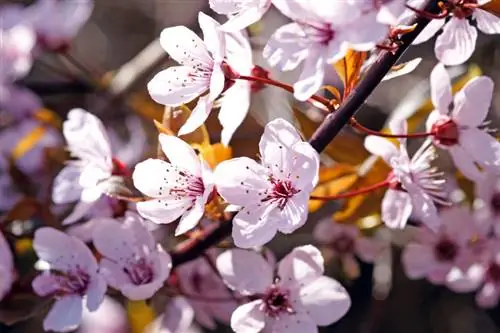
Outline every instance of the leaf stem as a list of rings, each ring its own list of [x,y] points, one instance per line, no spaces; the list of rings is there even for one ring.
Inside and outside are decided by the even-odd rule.
[[[406,134],[390,134],[372,130],[364,126],[358,122],[355,118],[351,118],[349,122],[351,126],[367,134],[381,137],[390,138],[426,138],[435,134],[431,132],[421,132]]]
[[[337,195],[327,196],[313,196],[315,195],[310,196],[310,199],[315,200],[327,201],[348,198],[369,193],[379,189],[387,187],[389,185],[389,181],[388,180],[384,180],[384,181],[365,187],[355,190],[343,193]]]

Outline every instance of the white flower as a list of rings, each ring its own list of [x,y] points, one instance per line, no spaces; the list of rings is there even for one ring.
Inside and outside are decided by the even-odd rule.
[[[318,249],[311,245],[307,245],[296,248],[281,260],[277,268],[277,277],[274,276],[274,268],[262,257],[254,252],[238,249],[228,250],[218,257],[216,263],[218,269],[226,284],[242,294],[251,296],[253,300],[248,303],[240,305],[233,313],[231,319],[231,328],[237,333],[257,333],[263,330],[278,333],[302,333],[317,332],[317,326],[327,326],[337,321],[345,315],[351,304],[349,296],[344,288],[335,280],[323,275],[324,271],[323,259]]]
[[[214,173],[216,187],[220,195],[229,203],[244,207],[236,215],[233,221],[233,238],[237,246],[246,248],[265,244],[272,239],[278,230],[284,233],[291,233],[300,227],[306,222],[308,210],[307,205],[310,193],[318,181],[319,155],[307,142],[303,142],[299,134],[292,125],[281,119],[276,119],[268,124],[265,129],[259,145],[262,164],[246,157],[236,158],[219,164]]]
[[[222,26],[223,30],[234,32],[242,30],[261,19],[264,14],[271,6],[271,0],[209,0],[210,8],[219,14],[228,15],[230,19]]]
[[[213,190],[212,174],[208,165],[196,155],[195,151],[186,143],[177,137],[159,134],[159,142],[170,163],[157,159],[149,159],[136,165],[132,178],[136,188],[153,199],[137,203],[137,210],[144,217],[156,223],[170,223],[181,217],[179,224],[176,230],[176,235],[182,234],[196,226],[204,212],[204,206]]]

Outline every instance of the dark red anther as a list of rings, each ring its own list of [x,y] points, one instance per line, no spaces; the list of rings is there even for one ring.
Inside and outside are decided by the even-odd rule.
[[[251,72],[251,76],[256,77],[267,79],[270,79],[270,73],[266,69],[261,67],[257,65],[256,65],[252,68]],[[259,91],[265,87],[265,83],[259,82],[254,81],[252,82],[251,83],[251,91],[254,93],[258,91]]]
[[[122,162],[116,158],[112,158],[112,162],[113,166],[112,175],[119,176],[130,176],[130,171],[126,165]]]

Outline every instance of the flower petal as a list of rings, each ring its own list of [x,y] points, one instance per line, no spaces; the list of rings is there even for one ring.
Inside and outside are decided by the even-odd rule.
[[[222,32],[220,23],[215,20],[211,17],[202,12],[198,12],[198,19],[199,25],[203,33],[204,43],[207,48],[216,62],[222,61],[225,53],[225,42],[224,33]]]
[[[188,198],[179,200],[175,198],[167,198],[169,199],[151,200],[137,203],[136,208],[140,215],[145,218],[150,220],[155,223],[160,224],[167,224],[172,222],[176,220],[188,210],[193,205],[192,200]]]
[[[486,117],[491,104],[493,94],[494,84],[490,78],[485,76],[480,76],[474,78],[466,83],[466,85],[455,95],[454,102],[454,109],[452,115],[452,117],[458,124],[469,127],[474,127],[482,124]]]
[[[93,243],[96,249],[104,256],[118,263],[125,264],[130,258],[134,258],[137,250],[141,245],[136,243],[135,235],[132,229],[124,227],[122,224],[112,219],[103,219],[95,228],[93,232]]]
[[[62,204],[77,201],[80,199],[82,188],[79,183],[80,174],[81,172],[79,167],[70,164],[63,168],[59,173],[54,180],[52,195],[52,199],[54,203],[58,204]]]
[[[367,150],[371,153],[378,156],[382,157],[389,166],[392,158],[399,155],[400,153],[397,147],[388,140],[384,138],[377,136],[370,135],[365,138],[364,145]]]
[[[246,82],[236,82],[233,86],[226,91],[221,100],[221,107],[219,113],[218,118],[223,128],[221,134],[221,143],[228,146],[233,135],[245,118],[250,108],[250,85]]]
[[[216,264],[218,270],[226,285],[235,290],[245,295],[250,295],[264,292],[273,282],[273,269],[265,259],[259,254],[253,251],[249,251],[240,249],[232,249],[224,252],[217,257]]]
[[[198,223],[203,216],[205,208],[203,197],[198,197],[195,202],[191,209],[185,212],[181,218],[177,227],[175,231],[175,236],[181,235],[194,228]]]
[[[231,317],[231,321],[230,325],[234,332],[243,333],[258,333],[265,327],[265,323],[266,319],[265,315],[260,309],[262,302],[263,301],[258,300],[248,303],[244,304],[235,309]]]
[[[491,282],[487,282],[481,289],[476,296],[476,301],[479,306],[483,308],[492,308],[497,305],[500,298],[500,290],[495,283]]]
[[[293,232],[304,225],[307,219],[308,215],[308,209],[309,193],[303,191],[291,197],[288,201],[280,215],[281,215],[280,221],[278,223],[278,230],[283,233],[288,234]]]
[[[190,66],[194,67],[200,64],[206,65],[208,68],[213,61],[209,54],[205,43],[191,30],[184,26],[175,26],[164,29],[161,33],[160,38],[161,45],[170,56],[176,61],[185,66]]]
[[[446,22],[446,19],[432,19],[429,23],[420,33],[415,39],[413,42],[413,45],[419,44],[427,41],[433,37],[443,26]]]
[[[276,214],[277,209],[272,205],[261,205],[259,206],[248,206],[237,213],[233,220],[233,225],[232,234],[233,240],[236,246],[242,248],[249,248],[263,245],[270,241],[275,235],[277,231]]]
[[[213,99],[211,95],[206,95],[199,98],[196,106],[189,117],[183,125],[178,131],[178,135],[185,135],[191,133],[204,124],[211,112],[213,104]],[[210,82],[215,82],[214,80]],[[212,92],[212,88],[210,91]]]
[[[500,18],[493,14],[487,11],[477,7],[474,11],[473,17],[475,18],[477,23],[477,27],[484,33],[489,34],[496,34],[500,33]]]
[[[87,290],[86,301],[87,309],[92,312],[97,310],[103,301],[107,290],[107,285],[103,277],[97,275],[94,276],[89,285]]]
[[[304,313],[300,312],[294,314],[288,315],[286,314],[281,316],[279,319],[272,322],[272,328],[268,331],[275,333],[290,333],[288,332],[297,333],[307,332],[310,333],[318,333],[318,329],[316,325],[310,317]],[[264,331],[265,333],[267,330],[267,325]]]
[[[442,114],[448,114],[449,107],[453,99],[450,78],[444,66],[440,63],[435,66],[430,75],[431,95],[432,102],[436,109]]]
[[[304,65],[299,78],[293,86],[294,90],[294,97],[300,101],[306,101],[319,90],[324,80],[324,67],[326,60],[326,49],[319,46],[313,45],[309,51],[308,57],[304,61]]]
[[[82,317],[83,306],[81,297],[77,295],[68,295],[70,296],[65,296],[57,300],[54,304],[44,320],[43,327],[45,331],[68,332],[73,330],[80,324]]]
[[[482,173],[476,165],[472,156],[459,145],[454,146],[449,148],[449,151],[455,165],[464,176],[471,180],[476,180],[482,178]]]
[[[324,261],[320,251],[315,247],[311,245],[306,245],[304,246],[296,247],[279,262],[278,269],[278,276],[282,279],[283,283],[290,284],[306,285],[323,275],[324,271]]]
[[[289,23],[277,29],[266,44],[263,51],[263,56],[268,62],[271,67],[277,67],[282,71],[287,71],[295,69],[302,61],[308,57],[309,52],[308,45],[303,42],[305,35],[303,30],[298,23]]]
[[[309,316],[318,326],[327,326],[337,321],[345,315],[351,306],[351,300],[348,293],[339,282],[326,276],[322,276],[311,282],[305,285],[300,290],[299,295],[301,303],[306,309]]]
[[[159,134],[159,142],[163,151],[170,162],[173,165],[188,171],[192,174],[196,176],[201,176],[201,169],[200,160],[193,148],[183,140],[178,138],[174,136],[170,136],[165,134]]]
[[[446,23],[443,29],[443,33],[437,37],[435,47],[436,57],[444,64],[450,66],[462,64],[469,59],[474,51],[477,37],[477,31],[475,27],[471,26],[467,19],[460,19],[453,16],[450,21]]]
[[[430,247],[419,244],[413,243],[409,243],[405,248],[402,255],[402,260],[405,271],[407,276],[411,279],[417,279],[425,277],[434,267],[435,265],[434,253]]]
[[[476,128],[471,128],[460,131],[460,144],[466,153],[467,153],[482,167],[494,173],[498,173],[500,170],[500,143],[493,137],[488,134],[484,131]]]

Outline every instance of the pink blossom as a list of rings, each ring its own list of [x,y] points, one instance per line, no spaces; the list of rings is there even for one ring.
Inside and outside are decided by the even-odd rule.
[[[216,322],[225,323],[229,323],[231,315],[238,304],[233,300],[231,294],[217,273],[207,261],[212,260],[217,256],[217,251],[208,251],[206,257],[201,257],[180,266],[175,270],[180,288],[183,293],[187,295],[187,299],[194,311],[194,315],[197,322],[205,328],[212,330],[216,329]],[[210,301],[211,298],[218,301]]]
[[[433,37],[436,33],[442,29],[442,33],[436,38],[435,49],[435,54],[439,61],[446,65],[452,66],[462,64],[470,58],[474,51],[478,34],[476,28],[470,24],[470,20],[475,20],[477,26],[483,33],[490,34],[496,34],[500,33],[500,18],[493,14],[479,7],[489,2],[490,0],[467,0],[463,1],[446,1],[450,14],[447,18],[432,20],[419,35],[413,44],[423,43]]]
[[[43,323],[44,330],[52,330],[58,332],[65,332],[73,330],[81,323],[84,303],[89,311],[96,311],[102,302],[107,288],[106,282],[98,273],[98,264],[92,253],[83,242],[58,230],[48,227],[43,227],[36,231],[33,244],[35,251],[42,262],[44,271],[33,280],[32,286],[36,294],[42,297],[53,296],[56,300]]]
[[[110,219],[104,220],[93,230],[93,243],[96,248],[104,257],[100,263],[100,273],[110,286],[121,291],[126,297],[132,300],[141,300],[151,298],[163,285],[170,273],[171,265],[171,258],[155,241],[152,235],[145,227],[141,218],[137,214],[129,213],[123,223]]]
[[[265,259],[255,252],[238,249],[229,250],[221,254],[217,259],[217,268],[228,286],[244,295],[249,295],[253,300],[238,307],[233,313],[231,319],[231,328],[237,333],[243,332],[248,333],[263,331],[300,333],[309,332],[317,332],[317,326],[327,326],[337,321],[347,313],[351,303],[349,296],[344,288],[335,280],[324,275],[324,264],[320,251],[312,245],[307,245],[296,248],[281,260],[277,268],[277,276],[274,276],[274,269]]]
[[[194,311],[186,299],[178,296],[179,297],[174,297],[169,300],[162,315],[155,319],[151,324],[146,327],[145,332],[148,333],[186,333],[197,332],[190,329],[193,322],[194,316]]]
[[[0,44],[0,58],[1,62],[0,71],[0,85],[22,78],[30,71],[32,64],[32,51],[36,42],[35,34],[29,27],[21,25],[17,25],[7,30],[0,30],[0,38],[2,42]]]
[[[295,69],[300,63],[304,62],[302,72],[298,80],[294,85],[294,95],[298,100],[305,101],[315,93],[323,84],[325,64],[332,64],[341,59],[350,48],[362,51],[372,50],[376,43],[384,38],[388,31],[388,26],[376,22],[376,11],[363,12],[364,4],[357,2],[313,0],[308,1],[294,0],[273,0],[273,4],[286,16],[295,21],[277,29],[268,42],[263,51],[264,56],[272,67],[279,67],[283,72]]]
[[[318,181],[319,159],[318,154],[307,142],[303,142],[297,130],[290,124],[282,119],[277,119],[267,124],[259,144],[261,159],[261,164],[247,157],[236,158],[219,164],[214,173],[217,191],[228,203],[243,207],[236,215],[233,220],[233,240],[238,247],[247,248],[262,245],[270,241],[278,231],[288,234],[296,230],[306,222],[308,211],[307,205],[310,193]]]
[[[266,12],[271,7],[272,0],[209,0],[209,2],[211,9],[220,14],[229,16],[229,20],[221,27],[226,31],[235,32],[244,29],[250,25],[259,21]]]
[[[382,202],[382,218],[385,224],[391,228],[404,228],[408,219],[413,212],[424,223],[432,229],[438,228],[437,211],[434,201],[446,205],[446,195],[442,190],[442,185],[444,181],[441,176],[431,164],[436,155],[427,140],[410,160],[406,147],[406,139],[399,139],[399,149],[388,140],[377,136],[368,136],[365,140],[365,146],[368,151],[383,158],[386,163],[393,169],[389,179],[390,184]],[[407,134],[407,128],[406,121],[394,120],[389,124],[392,132],[396,134]]]
[[[490,78],[485,76],[476,77],[471,80],[452,98],[450,79],[443,65],[439,64],[431,72],[431,96],[435,110],[429,115],[426,125],[428,131],[434,132],[434,142],[438,147],[448,150],[456,166],[464,176],[473,180],[481,177],[481,173],[476,165],[476,163],[488,172],[496,173],[500,172],[500,144],[481,127],[486,117],[491,103],[494,83]]]
[[[142,216],[156,223],[170,223],[182,217],[176,230],[176,235],[182,234],[195,227],[204,213],[204,206],[207,202],[213,190],[212,172],[207,164],[197,156],[192,147],[177,137],[159,134],[159,142],[170,163],[157,159],[149,159],[136,165],[132,178],[136,188],[153,199],[137,203],[137,210]]]
[[[3,235],[0,231],[0,301],[8,294],[15,279],[15,275],[13,257],[10,247]]]
[[[194,32],[183,26],[170,27],[163,30],[160,37],[160,43],[167,53],[182,66],[170,67],[157,74],[148,84],[148,89],[151,96],[157,103],[170,106],[177,106],[188,102],[198,97],[208,91],[206,95],[202,96],[190,117],[179,131],[179,135],[190,133],[203,124],[207,118],[212,108],[214,100],[221,94],[225,87],[225,77],[222,66],[225,49],[223,32],[219,30],[220,24],[205,14],[200,12],[198,17],[199,23],[204,35],[204,40],[200,39]]]
[[[92,312],[84,309],[81,325],[77,333],[125,333],[129,332],[128,325],[127,314],[123,306],[118,302],[109,296],[105,296],[102,303],[96,311]]]
[[[351,278],[355,278],[359,276],[359,266],[355,256],[366,262],[373,262],[385,247],[383,243],[366,237],[362,237],[357,227],[352,225],[347,225],[336,223],[330,219],[326,219],[316,224],[313,235],[317,242],[322,245],[335,257],[339,258],[345,271]]]
[[[485,173],[481,178],[476,181],[475,186],[475,190],[476,198],[474,203],[476,208],[476,217],[484,223],[493,223],[494,229],[497,236],[500,236],[500,176],[490,173]]]
[[[454,206],[449,208],[443,209],[440,213],[441,224],[436,233],[424,227],[418,229],[414,241],[409,243],[405,248],[402,257],[403,264],[407,275],[410,279],[426,278],[431,282],[437,284],[442,284],[447,283],[453,279],[454,272],[456,269],[464,271],[468,269],[472,263],[482,257],[484,253],[484,245],[486,241],[486,236],[489,232],[489,226],[478,224],[469,210],[458,206]]]

